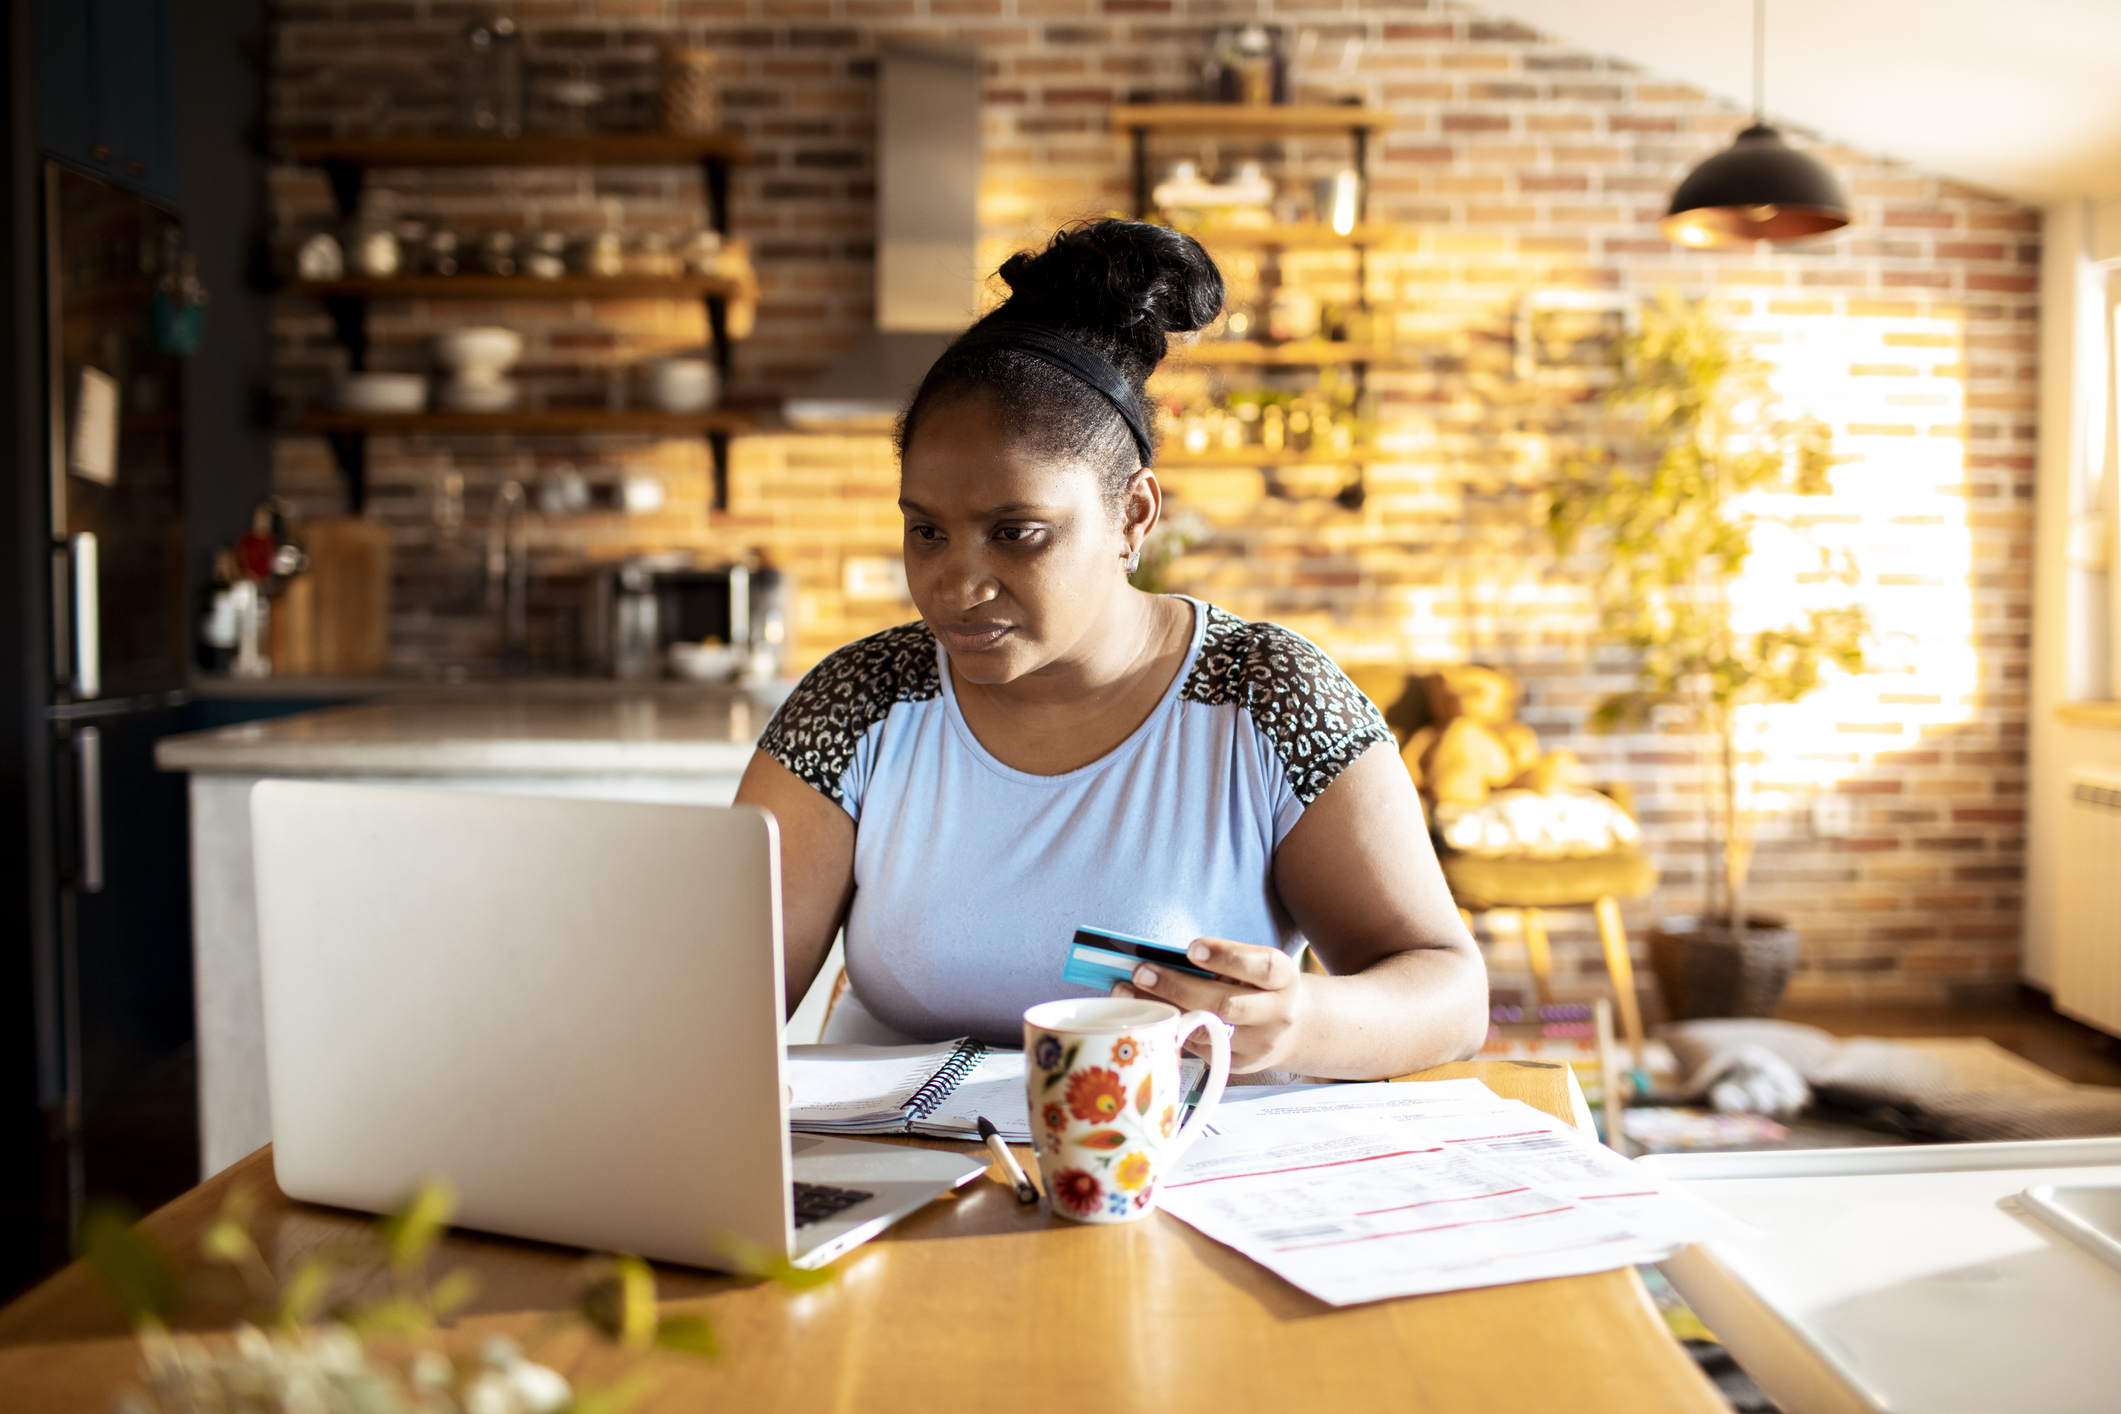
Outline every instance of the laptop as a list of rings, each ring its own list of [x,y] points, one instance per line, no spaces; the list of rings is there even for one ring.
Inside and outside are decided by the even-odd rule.
[[[986,1157],[790,1134],[784,1097],[783,986],[777,824],[762,810],[333,783],[264,781],[250,798],[274,1164],[281,1189],[295,1199],[382,1213],[398,1205],[427,1176],[447,1176],[458,1192],[458,1226],[699,1266],[728,1266],[731,1236],[812,1267],[825,1263],[987,1168]]]

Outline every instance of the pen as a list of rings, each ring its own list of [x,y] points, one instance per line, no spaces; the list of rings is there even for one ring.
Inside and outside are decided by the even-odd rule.
[[[978,1118],[978,1130],[984,1142],[1011,1179],[1019,1204],[1037,1204],[1039,1194],[992,1122],[982,1116]]]

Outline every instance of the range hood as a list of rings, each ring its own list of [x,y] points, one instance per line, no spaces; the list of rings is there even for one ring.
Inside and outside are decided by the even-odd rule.
[[[976,51],[958,46],[886,46],[879,58],[875,329],[846,353],[815,383],[785,401],[784,413],[791,426],[816,431],[888,431],[939,354],[972,322],[978,297],[977,206],[980,154],[980,63]]]

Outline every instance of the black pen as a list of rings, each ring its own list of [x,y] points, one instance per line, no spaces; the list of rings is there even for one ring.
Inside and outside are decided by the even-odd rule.
[[[978,1118],[978,1129],[983,1141],[1011,1179],[1019,1203],[1029,1205],[1039,1202],[1038,1192],[992,1122],[982,1116]]]

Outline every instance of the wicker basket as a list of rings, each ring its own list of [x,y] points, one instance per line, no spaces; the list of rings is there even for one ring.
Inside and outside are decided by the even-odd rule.
[[[1799,957],[1799,936],[1780,919],[1752,914],[1741,937],[1723,923],[1702,926],[1701,920],[1684,916],[1665,919],[1649,934],[1650,965],[1658,980],[1670,1020],[1712,1017],[1770,1017],[1775,1013]]]

